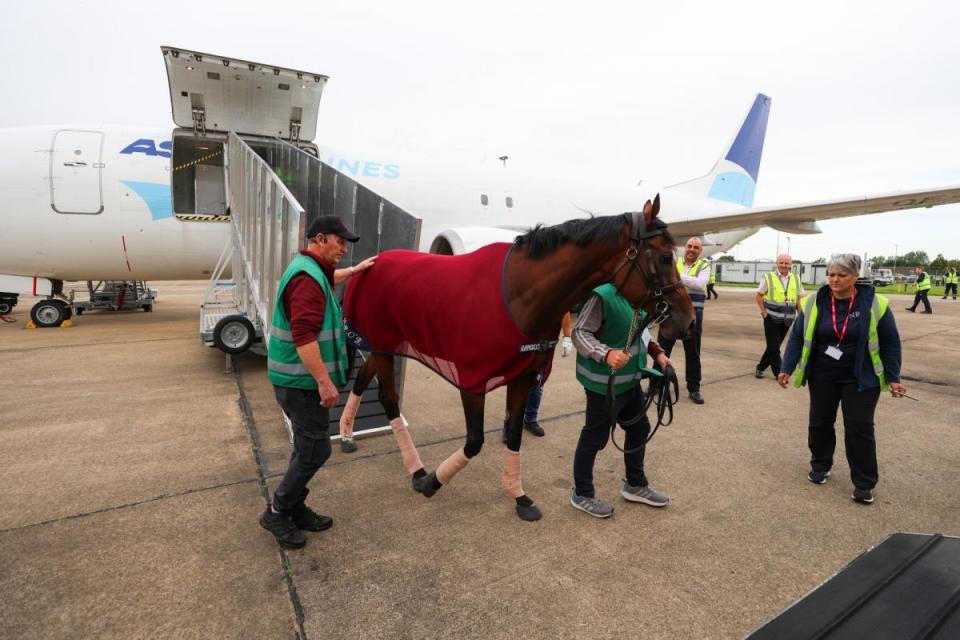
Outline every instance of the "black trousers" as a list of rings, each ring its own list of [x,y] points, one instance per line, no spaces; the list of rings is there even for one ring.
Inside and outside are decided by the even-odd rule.
[[[700,356],[703,319],[703,307],[695,307],[696,323],[689,336],[683,342],[685,357],[685,375],[686,385],[689,392],[699,391],[702,373]],[[659,343],[669,358],[676,341],[664,338],[658,337]]]
[[[718,298],[718,294],[716,292],[714,283],[708,283],[706,293],[707,299],[714,298]]]
[[[593,469],[597,453],[606,446],[610,433],[611,418],[606,395],[586,390],[586,422],[581,432],[574,456],[574,471],[575,489],[577,495],[585,497],[596,497],[593,482]],[[645,441],[650,431],[650,424],[645,414],[643,394],[639,386],[616,396],[617,420],[625,431],[623,448],[628,451],[638,449],[632,453],[624,453],[624,460],[627,483],[633,486],[647,486],[648,482],[644,473]]]
[[[836,445],[835,423],[838,405],[842,408],[844,427],[844,444],[852,481],[855,487],[862,489],[873,489],[878,482],[878,471],[874,425],[874,416],[880,393],[879,387],[862,391],[858,391],[856,382],[847,383],[819,382],[811,380],[808,385],[811,400],[809,417],[808,444],[811,454],[811,469],[817,471],[827,471],[831,469]]]
[[[931,312],[932,310],[928,297],[929,290],[925,290],[916,292],[914,301],[909,310],[915,310],[919,303],[922,301],[925,309],[925,311]]]
[[[273,506],[277,511],[288,512],[303,504],[309,491],[306,487],[317,471],[331,455],[331,445],[328,430],[329,410],[320,404],[320,396],[318,390],[311,390],[274,386],[277,401],[292,423],[294,436],[293,449],[287,470],[273,496]]]
[[[943,298],[946,299],[948,295],[950,295],[952,289],[953,298],[957,299],[958,284],[954,283],[948,283],[945,285],[945,289]]]
[[[764,371],[769,365],[774,376],[779,375],[781,363],[781,356],[780,349],[783,341],[790,328],[790,324],[773,320],[769,316],[763,318],[764,333],[766,346],[764,351],[757,366],[757,370]]]

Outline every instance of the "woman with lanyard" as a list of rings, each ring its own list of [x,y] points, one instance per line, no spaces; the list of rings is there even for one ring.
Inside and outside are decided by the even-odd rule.
[[[881,391],[889,390],[893,397],[901,397],[907,391],[900,381],[901,345],[893,315],[886,298],[876,294],[871,285],[856,285],[862,260],[855,253],[832,256],[827,265],[828,284],[803,299],[800,313],[794,323],[777,380],[785,389],[792,373],[799,367],[794,383],[796,387],[808,382],[810,401],[808,443],[811,453],[811,468],[807,479],[816,484],[824,484],[830,474],[836,442],[834,427],[838,406],[842,406],[846,455],[854,488],[852,499],[863,504],[873,503],[878,474],[874,428],[874,413]]]

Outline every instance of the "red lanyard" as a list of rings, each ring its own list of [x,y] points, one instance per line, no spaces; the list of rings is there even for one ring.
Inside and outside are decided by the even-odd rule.
[[[833,329],[838,339],[837,346],[839,346],[845,335],[850,317],[852,313],[856,292],[855,288],[850,300],[846,316],[843,325],[842,330],[838,331],[837,327],[836,298],[831,294],[832,312],[832,317]]]

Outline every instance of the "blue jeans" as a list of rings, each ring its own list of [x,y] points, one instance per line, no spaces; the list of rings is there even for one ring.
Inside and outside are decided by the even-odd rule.
[[[532,423],[537,421],[539,409],[542,400],[543,392],[543,386],[536,385],[531,390],[528,397],[524,412],[524,423]]]

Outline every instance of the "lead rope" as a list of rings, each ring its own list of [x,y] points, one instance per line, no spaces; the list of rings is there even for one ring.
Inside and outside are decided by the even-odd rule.
[[[625,454],[640,452],[653,437],[660,426],[669,426],[673,419],[673,406],[679,399],[679,387],[675,372],[672,367],[668,366],[660,378],[651,377],[650,386],[643,407],[643,411],[632,419],[623,423],[624,427],[630,426],[642,419],[656,396],[657,416],[657,422],[649,435],[639,447],[627,450],[623,449],[616,441],[615,436],[617,417],[616,396],[614,392],[616,370],[611,370],[607,385],[607,399],[610,418],[611,440],[616,448]],[[637,307],[631,322],[631,328],[624,351],[628,354],[637,335],[641,335],[650,323],[652,317],[648,316],[638,325],[637,320],[641,309]],[[671,383],[673,388],[672,395],[670,387]],[[666,414],[667,420],[663,421]]]

